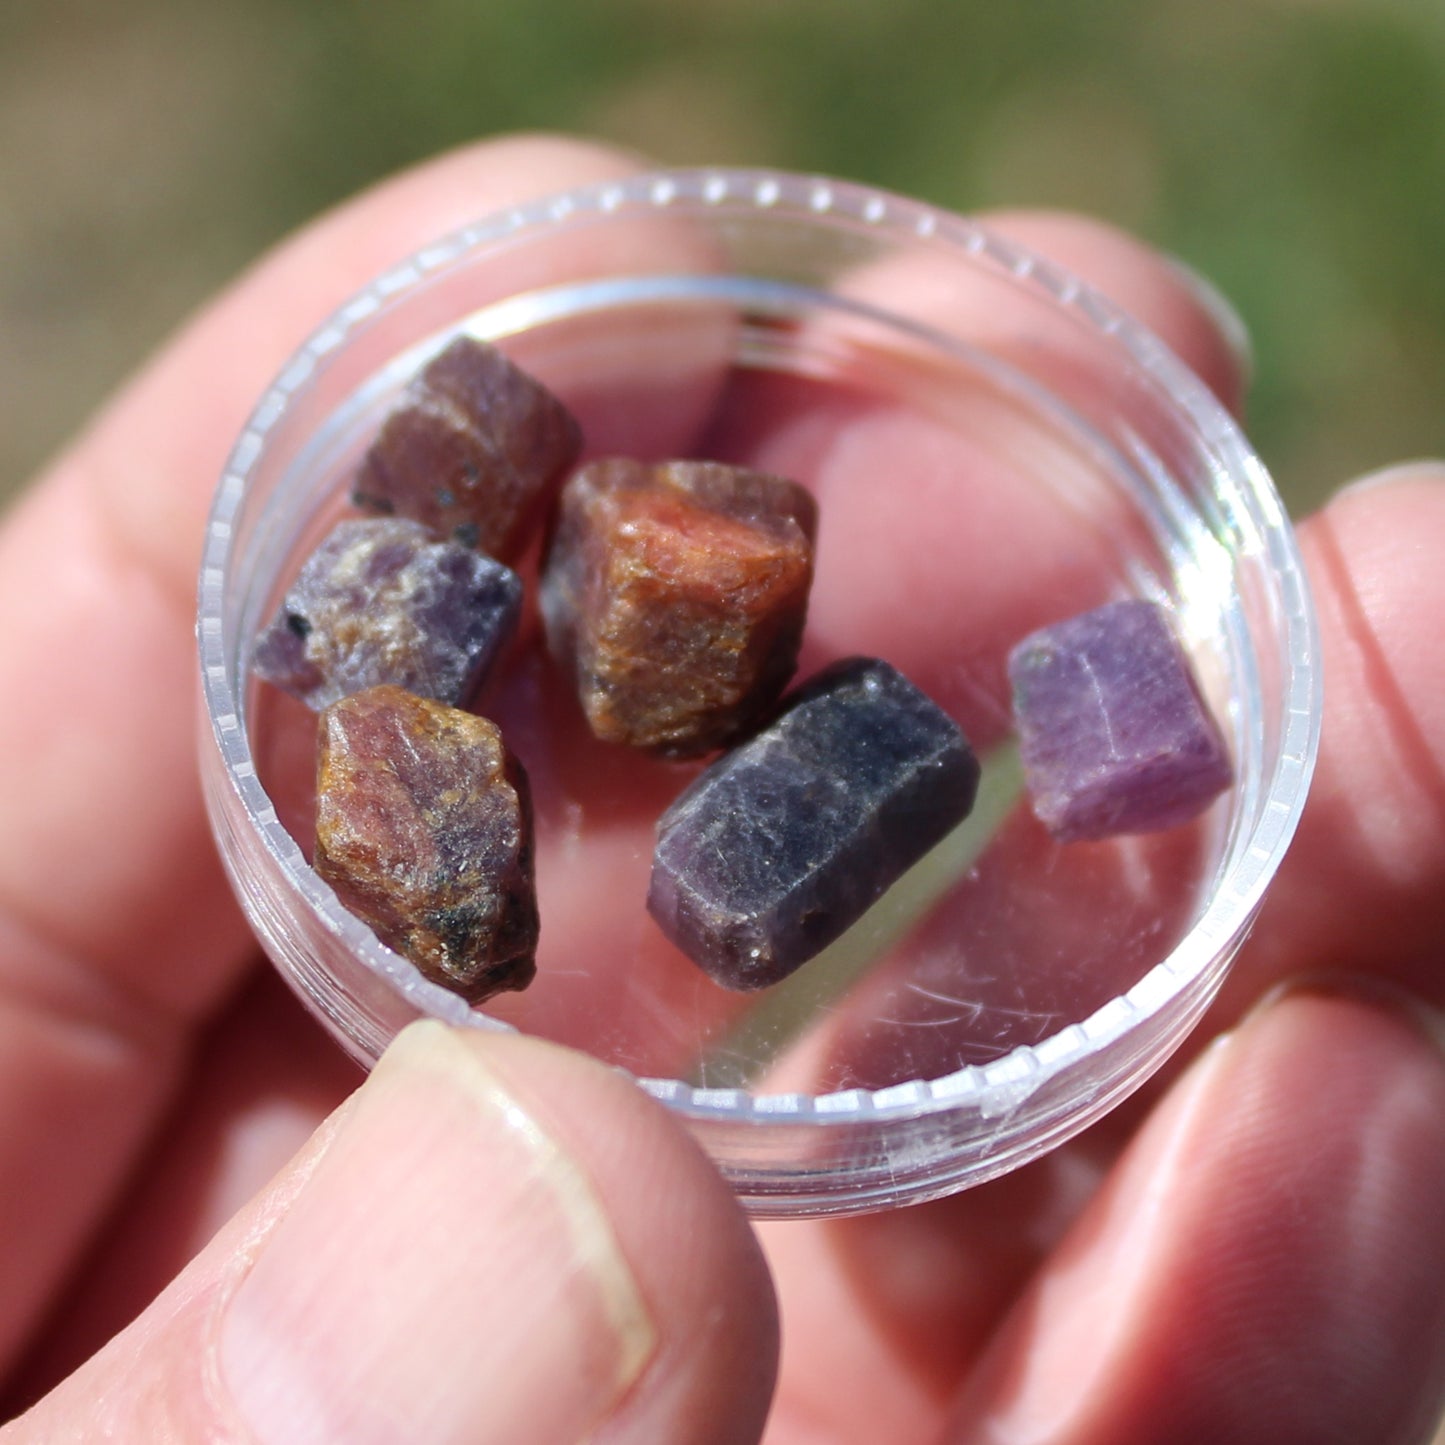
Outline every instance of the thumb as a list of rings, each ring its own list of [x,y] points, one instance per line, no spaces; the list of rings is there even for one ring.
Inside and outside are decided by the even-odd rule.
[[[192,1438],[283,1445],[577,1441],[755,1442],[761,1434],[776,1365],[777,1327],[771,1286],[752,1232],[709,1163],[663,1111],[618,1073],[552,1046],[518,1038],[462,1033],[424,1022],[402,1033],[361,1089],[326,1123],[281,1177],[240,1213],[132,1326],[12,1427],[5,1445],[83,1437],[129,1442]]]

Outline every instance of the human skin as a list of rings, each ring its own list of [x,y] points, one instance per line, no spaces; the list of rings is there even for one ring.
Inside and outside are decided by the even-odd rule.
[[[528,137],[476,145],[389,182],[319,221],[265,259],[176,338],[29,490],[0,528],[0,1082],[0,1350],[15,1407],[43,1395],[0,1439],[342,1441],[879,1442],[1142,1445],[1146,1442],[1424,1441],[1445,1388],[1445,1066],[1435,1014],[1445,1001],[1445,675],[1437,619],[1445,601],[1445,467],[1420,462],[1344,491],[1300,531],[1320,614],[1328,700],[1318,776],[1297,839],[1223,996],[1176,1065],[1104,1123],[1036,1165],[947,1201],[857,1219],[751,1227],[679,1124],[609,1069],[537,1040],[409,1031],[364,1085],[263,969],[214,856],[195,779],[193,586],[210,487],[254,397],[310,327],[383,266],[485,210],[639,167],[637,159],[578,142]],[[1125,236],[1074,216],[1016,213],[991,218],[996,228],[1092,280],[1163,337],[1233,409],[1247,383],[1232,327],[1175,266]],[[853,465],[877,442],[866,422],[837,440],[837,466]]]

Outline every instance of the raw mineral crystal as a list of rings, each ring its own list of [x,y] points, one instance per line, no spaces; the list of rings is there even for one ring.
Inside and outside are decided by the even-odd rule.
[[[765,717],[795,669],[812,577],[816,506],[810,494],[793,481],[710,462],[677,461],[657,464],[615,458],[586,465],[565,486],[540,591],[551,650],[576,681],[582,706],[596,736],[676,757],[699,756],[735,739]]]
[[[664,814],[659,826],[647,907],[667,936],[722,986],[743,991],[777,983],[839,936],[908,868],[967,816],[975,798],[980,766],[957,724],[891,666],[872,659],[851,659],[828,668],[797,692],[775,722],[707,768]]]
[[[417,519],[439,535],[448,535],[510,563],[521,553],[547,501],[550,488],[576,460],[582,441],[577,423],[560,401],[493,347],[460,336],[431,361],[414,380],[361,463],[352,497],[358,506]]]
[[[366,518],[340,522],[307,559],[270,627],[261,635],[253,655],[256,675],[289,691],[318,711],[346,694],[387,682],[452,705],[464,701],[475,689],[518,623],[522,597],[522,581],[508,568],[455,542],[435,542],[421,524],[401,518]]]
[[[1164,611],[1148,601],[1132,600],[1110,604],[1035,632],[1015,648],[1008,661],[1021,756],[1035,813],[1053,835],[1066,841],[1165,829],[1192,819],[1232,782],[1227,750]]]
[[[378,686],[335,702],[321,715],[315,867],[347,908],[365,921],[385,944],[415,964],[426,977],[476,1003],[497,992],[525,988],[532,979],[539,924],[533,876],[532,818],[525,771],[504,745],[499,729],[486,719],[413,695],[395,686]]]

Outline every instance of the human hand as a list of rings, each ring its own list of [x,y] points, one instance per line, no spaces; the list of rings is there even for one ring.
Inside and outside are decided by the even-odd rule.
[[[8,814],[0,854],[0,1355],[17,1366],[16,1399],[69,1366],[200,1252],[138,1320],[4,1433],[7,1442],[65,1438],[403,1441],[748,1441],[761,1437],[777,1364],[774,1287],[786,1330],[769,1445],[841,1442],[1407,1441],[1424,1437],[1444,1380],[1445,1063],[1421,1024],[1370,986],[1442,1003],[1445,697],[1432,619],[1440,604],[1445,472],[1423,465],[1339,498],[1301,532],[1323,621],[1330,704],[1317,784],[1296,845],[1188,1067],[1064,1149],[1008,1178],[938,1203],[854,1220],[766,1225],[755,1234],[678,1124],[610,1070],[534,1040],[410,1031],[349,1101],[350,1069],[263,972],[213,855],[195,782],[192,621],[195,566],[211,484],[254,396],[311,326],[385,264],[482,211],[633,168],[625,158],[569,142],[493,142],[433,163],[328,216],[242,279],[124,393],[9,517],[0,540],[0,798]],[[1089,278],[1160,334],[1232,405],[1244,386],[1226,329],[1177,270],[1118,234],[1070,217],[1011,215],[996,225]],[[1355,977],[1250,1008],[1282,980],[1338,971]]]

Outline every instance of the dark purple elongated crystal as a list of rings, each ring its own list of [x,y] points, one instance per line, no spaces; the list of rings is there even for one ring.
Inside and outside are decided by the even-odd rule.
[[[518,623],[522,597],[521,578],[498,561],[454,542],[435,542],[422,524],[402,518],[370,518],[341,521],[306,560],[272,624],[260,635],[252,660],[257,676],[285,689],[318,711],[345,695],[386,682],[454,706],[472,694]]]
[[[1069,841],[1160,830],[1183,823],[1199,814],[1233,779],[1227,749],[1164,611],[1148,601],[1130,600],[1110,604],[1034,632],[1014,649],[1008,662],[1021,757],[1034,812],[1054,836]]]
[[[775,722],[704,770],[660,820],[647,907],[667,936],[719,984],[747,991],[779,982],[839,936],[905,871],[967,816],[980,778],[978,760],[955,722],[887,663],[861,657],[834,664],[796,692]]]
[[[452,342],[416,376],[361,463],[352,495],[357,506],[420,520],[439,535],[452,535],[506,562],[516,561],[540,517],[554,485],[574,462],[581,448],[581,432],[570,412],[551,392],[508,360],[499,350],[464,336]]]

